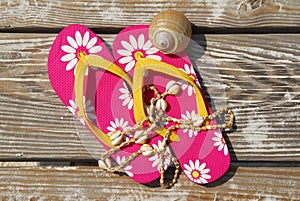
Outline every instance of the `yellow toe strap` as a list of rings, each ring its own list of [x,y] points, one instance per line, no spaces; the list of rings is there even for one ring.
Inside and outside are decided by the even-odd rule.
[[[169,64],[152,59],[140,57],[136,57],[137,61],[135,68],[133,82],[133,86],[134,108],[134,113],[135,121],[138,122],[145,118],[146,116],[143,103],[143,76],[146,70],[151,70],[162,73],[166,75],[169,75],[175,78],[183,80],[190,84],[195,89],[197,106],[198,112],[201,116],[207,116],[208,114],[205,104],[204,100],[201,93],[194,80],[189,76],[185,73],[179,69]],[[180,139],[178,135],[173,132],[170,136],[170,141],[179,141]],[[157,132],[161,135],[164,136],[166,132],[166,129],[163,129]]]
[[[130,87],[132,87],[132,82],[128,75],[120,68],[116,65],[107,60],[104,59],[98,56],[90,55],[80,55],[80,59],[77,65],[75,75],[75,87],[74,85],[75,93],[75,99],[79,110],[78,112],[78,116],[82,117],[89,128],[102,143],[109,147],[113,147],[112,143],[108,135],[107,135],[91,122],[86,115],[83,101],[84,83],[84,78],[86,69],[90,66],[96,67],[110,72],[116,75],[125,80]]]

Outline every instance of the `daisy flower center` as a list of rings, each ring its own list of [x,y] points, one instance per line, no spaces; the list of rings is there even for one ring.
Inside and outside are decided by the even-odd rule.
[[[221,140],[223,144],[226,144],[225,139],[223,137]]]
[[[200,174],[198,171],[194,170],[191,174],[193,178],[197,178],[201,175]]]
[[[134,53],[134,57],[137,61],[137,59],[144,58],[144,54],[140,51],[138,51]]]
[[[78,58],[82,58],[82,57],[86,56],[86,52],[81,50],[81,51],[78,52]]]

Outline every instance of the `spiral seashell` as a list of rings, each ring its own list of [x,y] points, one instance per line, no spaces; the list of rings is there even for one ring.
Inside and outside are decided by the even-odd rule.
[[[160,13],[154,17],[150,24],[149,35],[150,40],[154,46],[164,53],[173,54],[178,53],[184,50],[189,44],[192,32],[191,26],[189,21],[186,16],[182,13],[178,11],[172,10],[167,10]]]

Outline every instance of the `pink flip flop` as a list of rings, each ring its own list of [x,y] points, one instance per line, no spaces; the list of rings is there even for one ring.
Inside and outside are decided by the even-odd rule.
[[[154,86],[161,94],[168,89],[168,85],[175,82],[180,86],[181,90],[176,96],[167,96],[165,100],[167,104],[166,112],[168,116],[178,119],[191,121],[200,116],[208,116],[213,112],[205,100],[200,88],[197,84],[198,80],[190,60],[185,52],[175,55],[167,55],[162,53],[152,45],[148,37],[149,25],[139,25],[129,27],[121,31],[116,38],[113,44],[113,54],[119,67],[133,77],[134,110],[138,108],[139,111],[134,111],[136,122],[148,115],[144,105],[154,95],[142,89],[148,86]],[[186,176],[195,183],[202,184],[212,182],[221,177],[227,170],[230,164],[230,157],[226,143],[219,129],[212,129],[204,131],[197,131],[186,128],[178,128],[171,136],[171,141],[170,145],[178,160]],[[210,120],[209,124],[214,126],[218,123],[214,120]],[[143,101],[135,100],[141,96],[145,97]],[[169,127],[175,124],[169,123],[164,127]],[[160,131],[162,136],[165,131]]]
[[[114,64],[114,60],[109,51],[101,39],[94,33],[84,26],[75,24],[69,26],[62,30],[55,40],[51,48],[48,59],[48,72],[51,83],[55,91],[64,104],[68,107],[75,117],[81,121],[101,143],[105,149],[110,150],[113,146],[113,142],[108,134],[118,130],[122,131],[128,126],[133,126],[136,124],[133,114],[133,102],[131,92],[132,80],[123,70]],[[155,158],[151,162],[142,154],[138,156],[127,165],[123,167],[124,172],[134,180],[141,183],[147,183],[157,179],[160,175],[157,168],[152,166]],[[136,151],[140,149],[141,145],[137,144],[132,144],[134,145],[123,148],[119,151],[111,155],[118,164],[120,164]],[[105,165],[109,168],[115,163],[108,160],[104,160]],[[150,144],[157,143],[161,137],[157,136],[151,140]]]

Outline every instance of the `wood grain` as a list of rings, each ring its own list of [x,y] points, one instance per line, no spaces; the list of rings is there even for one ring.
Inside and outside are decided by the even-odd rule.
[[[227,133],[233,160],[300,161],[300,139],[299,135],[300,121],[300,73],[299,69],[300,59],[300,49],[299,45],[300,35],[296,34],[286,35],[268,34],[266,35],[194,35],[194,40],[198,42],[189,47],[189,51],[194,53],[190,56],[194,61],[194,65],[198,67],[207,91],[217,108],[227,105],[233,106],[236,117],[236,128],[234,132]],[[47,54],[56,34],[2,34],[0,36],[0,158],[4,160],[37,160],[41,159],[54,160],[87,159],[91,158],[90,154],[86,151],[77,134],[78,132],[83,133],[82,128],[74,120],[70,113],[61,103],[52,89],[47,76]],[[101,35],[110,44],[116,35]],[[97,148],[94,143],[86,145]]]
[[[154,0],[150,2],[142,0],[126,1],[121,0],[109,1],[75,1],[67,0],[63,1],[59,0],[49,1],[43,0],[39,1],[15,0],[5,0],[0,2],[0,29],[5,30],[13,29],[17,28],[19,31],[25,28],[30,31],[34,29],[47,32],[46,28],[58,29],[73,23],[78,23],[95,28],[105,28],[106,31],[141,23],[149,23],[153,17],[162,10],[171,9],[175,9],[184,12],[193,24],[198,27],[207,28],[244,28],[265,27],[267,31],[275,27],[293,28],[291,29],[275,29],[278,31],[292,31],[299,30],[300,20],[300,2],[297,0],[262,0],[262,5],[258,4],[259,0],[188,0],[183,2],[180,0],[171,1],[165,0]],[[255,31],[262,31],[262,29],[256,29]],[[203,28],[197,31],[203,31]],[[232,32],[232,29],[227,30]]]
[[[162,199],[167,200],[189,201],[190,200],[237,200],[241,201],[256,200],[261,201],[270,200],[295,201],[300,199],[299,189],[300,185],[300,181],[299,174],[300,168],[237,168],[233,165],[229,171],[218,181],[224,183],[214,184],[216,186],[205,187],[192,183],[182,174],[177,184],[172,189],[152,188],[136,183],[125,175],[121,176],[114,174],[109,174],[100,170],[96,167],[11,167],[1,167],[0,196],[3,200],[102,200],[111,200],[121,200],[140,201],[144,200],[157,201]]]

